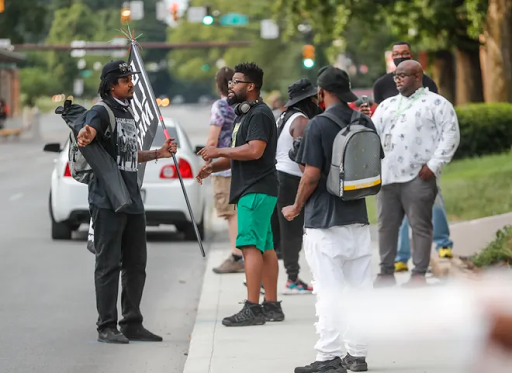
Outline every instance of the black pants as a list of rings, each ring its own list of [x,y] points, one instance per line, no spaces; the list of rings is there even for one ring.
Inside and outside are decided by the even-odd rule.
[[[145,271],[147,259],[146,232],[146,225],[145,214],[132,214],[116,213],[110,210],[97,208],[91,205],[91,210],[94,232],[94,241],[96,252],[95,278],[96,300],[99,317],[97,324],[98,330],[110,327],[117,327],[118,316],[117,307],[120,271],[122,278],[121,302],[123,319],[119,323],[120,325],[137,324],[142,324],[143,318],[140,311],[140,306],[146,275]]]
[[[282,172],[278,172],[279,186],[279,191],[277,205],[277,214],[279,225],[280,248],[283,258],[284,265],[289,279],[295,280],[298,275],[300,270],[299,261],[299,254],[302,246],[303,238],[304,214],[304,208],[301,212],[293,221],[287,221],[281,212],[282,208],[294,204],[300,181],[299,177]]]

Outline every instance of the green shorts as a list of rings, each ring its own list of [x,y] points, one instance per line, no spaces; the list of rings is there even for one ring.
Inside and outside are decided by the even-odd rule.
[[[252,193],[244,196],[238,201],[237,208],[238,233],[236,241],[236,246],[241,249],[246,246],[254,246],[258,249],[263,252],[274,249],[272,229],[271,226],[271,218],[277,202],[277,197],[256,193]]]

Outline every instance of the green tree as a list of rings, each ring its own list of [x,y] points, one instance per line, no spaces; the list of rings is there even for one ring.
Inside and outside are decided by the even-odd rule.
[[[269,17],[272,1],[268,0],[260,1],[239,1],[235,3],[227,0],[215,0],[210,2],[213,10],[218,10],[222,15],[242,9],[249,18],[249,25],[241,27],[226,27],[219,25],[219,17],[216,17],[214,24],[209,26],[195,23],[189,23],[184,19],[180,21],[177,27],[169,29],[169,42],[216,41],[250,40],[252,43],[249,47],[176,50],[170,52],[169,56],[171,73],[179,79],[201,85],[206,84],[211,92],[214,88],[213,79],[217,69],[217,61],[222,60],[231,67],[240,62],[253,61],[264,69],[264,91],[278,90],[286,94],[288,84],[301,77],[311,73],[302,67],[302,46],[306,40],[286,41],[280,38],[273,40],[264,40],[260,38],[260,21]],[[202,1],[194,1],[190,6],[197,6],[204,5]]]
[[[479,101],[483,100],[481,72],[479,60],[479,41],[471,31],[475,27],[474,13],[480,13],[485,0],[473,0],[473,14],[468,9],[468,2],[464,0],[336,0],[329,1],[314,0],[278,0],[275,5],[278,14],[287,20],[289,30],[301,22],[310,22],[318,31],[317,38],[331,39],[343,34],[350,20],[355,19],[371,28],[377,25],[387,25],[395,36],[410,42],[418,48],[437,53],[437,57],[448,56],[451,60],[444,64],[449,65],[453,60],[451,52],[455,50],[457,98],[457,103],[472,101]],[[441,84],[441,89],[449,89],[450,84]],[[448,96],[453,96],[453,92],[446,92]],[[438,71],[435,75],[440,75]]]
[[[94,32],[97,25],[96,20],[90,8],[80,2],[72,4],[69,8],[62,8],[56,11],[49,34],[46,40],[46,44],[69,44],[74,40],[93,40]],[[56,82],[59,82],[61,89],[65,92],[72,92],[73,80],[79,76],[79,70],[77,66],[77,60],[70,56],[69,52],[52,51],[47,54],[47,66]]]
[[[36,42],[41,41],[41,37],[46,34],[40,32],[44,29],[46,13],[46,9],[43,5],[38,3],[33,0],[17,0],[15,1],[5,1],[5,11],[0,14],[0,38],[9,38],[13,44],[28,42]]]

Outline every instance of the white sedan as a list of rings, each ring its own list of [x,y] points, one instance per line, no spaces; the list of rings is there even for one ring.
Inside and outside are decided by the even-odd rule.
[[[174,225],[178,231],[183,232],[186,240],[196,240],[195,232],[173,159],[159,159],[157,163],[153,161],[147,163],[141,193],[145,207],[147,226],[157,226],[163,224]],[[82,223],[88,224],[90,220],[88,197],[88,186],[73,179],[70,172],[68,162],[68,155],[69,139],[62,149],[59,143],[45,144],[44,151],[58,153],[51,178],[51,187],[49,199],[49,210],[52,224],[51,233],[53,239],[71,239],[72,232],[77,230]],[[195,180],[195,176],[203,164],[201,157],[196,155],[198,148],[192,146],[186,134],[177,122],[169,118],[164,118],[165,123],[171,137],[175,138],[178,145],[178,150],[176,157],[193,213],[199,228],[200,235],[204,238],[204,220],[206,204],[204,190]],[[151,149],[159,149],[165,140],[164,132],[159,125]]]

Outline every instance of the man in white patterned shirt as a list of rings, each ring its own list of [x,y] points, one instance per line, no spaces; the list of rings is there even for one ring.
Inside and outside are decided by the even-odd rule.
[[[454,108],[445,98],[424,88],[422,83],[423,69],[417,61],[409,60],[401,63],[393,73],[399,94],[384,101],[379,105],[372,118],[384,148],[385,157],[382,161],[382,188],[377,197],[378,205],[380,265],[380,273],[375,283],[376,287],[395,285],[394,270],[394,262],[397,252],[398,231],[405,213],[412,229],[414,270],[412,272],[411,285],[423,284],[429,264],[432,241],[432,209],[438,190],[438,183],[442,167],[450,162],[459,144],[460,136],[458,122]]]

